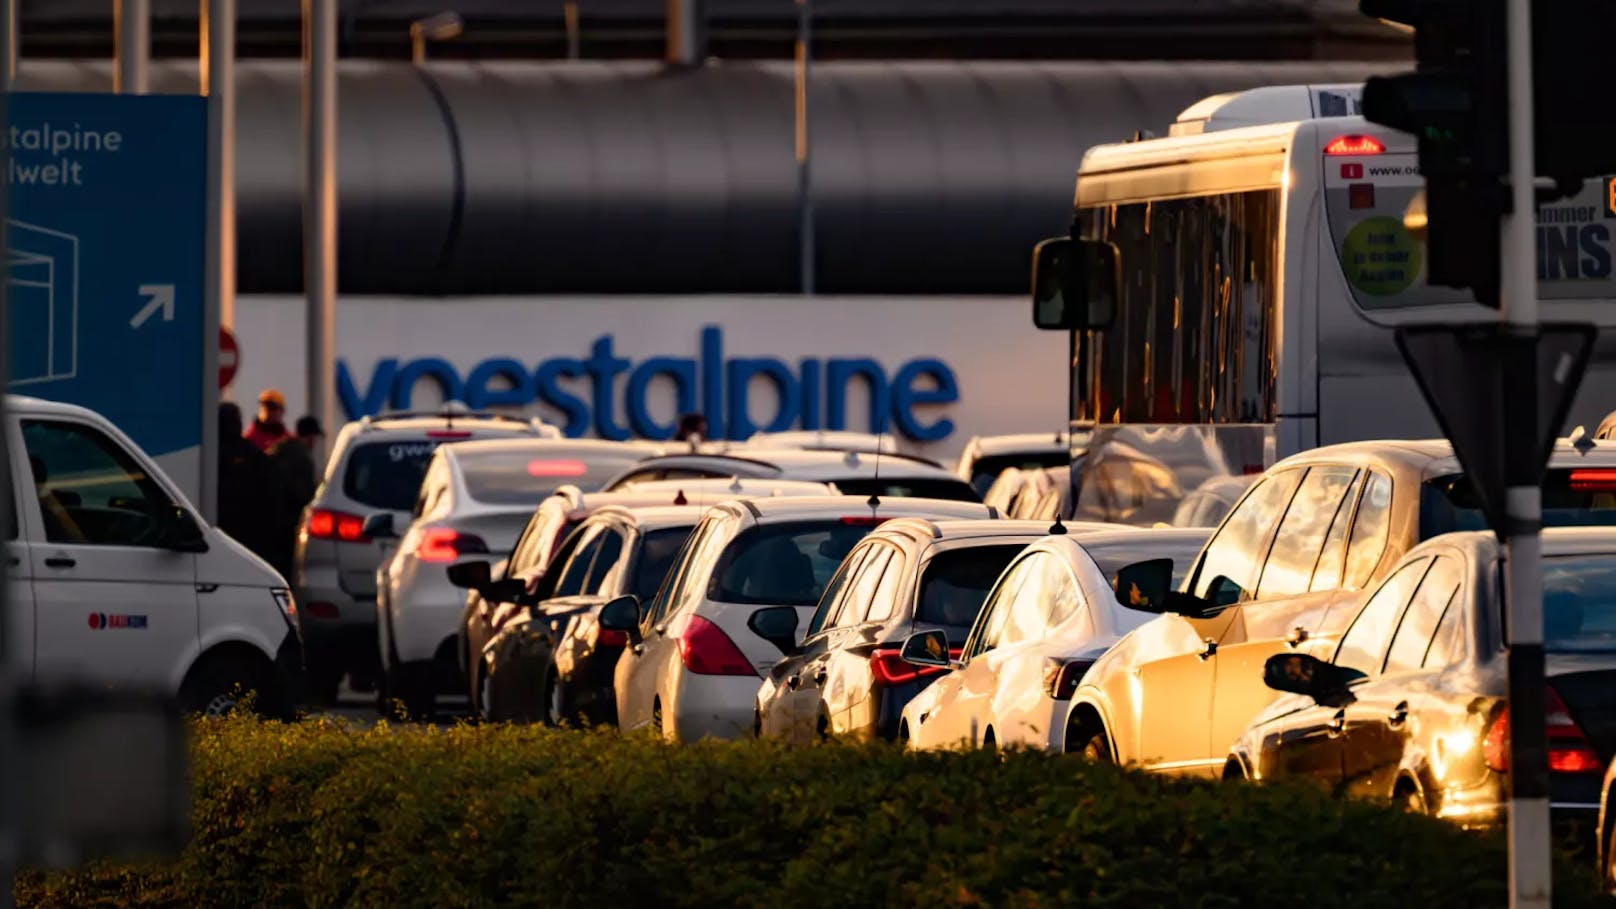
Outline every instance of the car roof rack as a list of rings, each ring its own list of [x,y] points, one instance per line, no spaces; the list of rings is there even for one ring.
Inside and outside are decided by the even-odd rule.
[[[443,419],[452,426],[455,419],[470,419],[501,422],[527,426],[539,434],[554,437],[560,437],[560,430],[538,418],[486,411],[475,411],[458,401],[449,401],[436,410],[403,410],[385,411],[362,417],[360,421],[361,432],[372,429],[375,422],[385,420],[428,419]]]

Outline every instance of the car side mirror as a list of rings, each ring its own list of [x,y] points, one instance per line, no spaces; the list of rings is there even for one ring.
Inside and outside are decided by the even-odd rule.
[[[797,632],[799,623],[798,611],[796,607],[784,606],[760,609],[753,612],[746,625],[749,629],[778,648],[782,654],[790,654],[796,650],[800,642]]]
[[[1157,558],[1129,564],[1120,569],[1113,578],[1113,588],[1119,603],[1128,608],[1147,612],[1160,613],[1170,611],[1167,607],[1168,595],[1172,592],[1173,560],[1169,558]]]
[[[953,666],[946,634],[942,630],[933,629],[912,634],[904,640],[900,652],[900,658],[911,665],[949,669]]]
[[[607,602],[601,609],[597,619],[599,626],[602,630],[625,632],[629,637],[631,642],[638,643],[639,639],[640,611],[638,598],[632,595],[624,595]]]
[[[369,539],[390,539],[399,537],[394,525],[394,515],[388,511],[367,515],[362,524],[362,534]]]
[[[487,560],[479,560],[460,563],[448,566],[446,570],[450,583],[457,587],[482,593],[490,586],[492,567]]]
[[[178,505],[172,505],[160,515],[160,546],[171,551],[190,553],[200,553],[208,551],[205,532],[202,527],[188,510]]]
[[[1306,695],[1322,705],[1333,707],[1343,707],[1355,700],[1349,689],[1352,682],[1365,677],[1363,673],[1335,665],[1305,653],[1282,653],[1269,657],[1264,666],[1264,682],[1269,688],[1279,691]]]
[[[1120,274],[1119,256],[1115,245],[1102,241],[1061,237],[1043,240],[1035,247],[1033,255],[1033,322],[1041,330],[1101,330],[1109,327],[1115,322]]]

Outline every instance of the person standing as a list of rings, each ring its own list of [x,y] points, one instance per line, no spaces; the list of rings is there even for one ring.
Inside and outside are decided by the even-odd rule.
[[[219,408],[218,527],[284,574],[290,567],[284,564],[277,530],[282,520],[282,483],[280,475],[267,456],[244,437],[241,410],[233,402],[223,402]]]
[[[318,481],[318,472],[314,459],[315,452],[324,434],[317,418],[306,414],[295,422],[295,434],[279,442],[270,452],[271,459],[283,475],[287,508],[296,516],[300,516],[303,509],[314,497]]]
[[[258,399],[258,412],[253,423],[246,431],[245,438],[265,454],[272,452],[279,444],[293,437],[285,425],[285,397],[278,389],[268,388],[262,391]]]

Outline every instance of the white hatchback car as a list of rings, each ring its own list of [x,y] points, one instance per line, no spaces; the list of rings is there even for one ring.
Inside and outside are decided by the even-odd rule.
[[[1122,606],[1110,580],[1121,567],[1149,559],[1171,558],[1178,572],[1186,572],[1210,534],[1211,529],[1120,529],[1076,530],[1066,535],[1047,537],[1027,549],[1007,569],[990,592],[960,656],[954,661],[937,631],[918,632],[905,641],[903,656],[917,666],[954,668],[906,705],[898,738],[914,748],[1024,745],[1056,752],[1063,751],[1065,720],[1071,697],[1087,667],[1123,635],[1153,618],[1155,614]]]
[[[6,541],[7,644],[18,681],[46,686],[68,684],[175,694],[184,709],[216,715],[233,707],[241,691],[255,693],[259,710],[283,714],[293,708],[302,653],[295,630],[296,610],[285,580],[265,562],[199,516],[181,492],[145,453],[105,418],[81,407],[20,396],[6,397],[8,447],[27,456],[11,459],[15,509]]]
[[[434,453],[413,508],[411,525],[399,536],[388,511],[364,523],[365,535],[374,539],[396,539],[397,546],[378,571],[377,602],[378,648],[383,670],[377,705],[385,712],[398,700],[411,715],[430,715],[437,694],[465,691],[459,652],[466,593],[450,581],[448,569],[461,561],[507,557],[539,503],[563,483],[591,485],[641,458],[643,451],[625,443],[591,440],[508,439],[464,442],[442,446]]]
[[[618,662],[615,679],[619,727],[630,730],[650,725],[669,739],[691,741],[707,736],[733,738],[752,733],[755,698],[763,675],[782,657],[781,630],[758,626],[757,618],[780,606],[797,607],[797,628],[805,628],[825,586],[838,569],[844,556],[873,528],[890,517],[997,518],[997,511],[976,503],[913,498],[869,499],[851,496],[732,500],[711,508],[687,541],[657,596],[642,608],[629,597],[604,606],[598,622],[603,629],[628,632],[632,644]]]

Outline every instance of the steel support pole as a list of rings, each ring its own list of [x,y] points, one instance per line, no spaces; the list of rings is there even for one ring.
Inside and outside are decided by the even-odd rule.
[[[13,887],[22,845],[20,804],[23,782],[18,778],[23,766],[18,757],[21,745],[19,731],[15,722],[15,680],[12,656],[14,637],[10,608],[8,579],[0,574],[0,887],[0,909],[10,909],[13,905]],[[0,0],[0,53],[4,53],[8,65],[0,66],[0,127],[9,132],[9,104],[6,95],[12,88],[16,55],[19,0]],[[7,249],[10,193],[0,194],[4,201],[0,209],[0,250]],[[0,327],[9,332],[9,281],[0,280]],[[0,470],[10,471],[9,433],[0,431]],[[0,482],[0,513],[13,514],[10,482]],[[0,377],[9,377],[9,344],[0,344]],[[0,174],[9,174],[9,143],[0,142]],[[4,395],[0,395],[0,429],[7,427]],[[0,567],[8,575],[10,569]]]
[[[219,330],[233,326],[236,279],[235,133],[236,129],[235,64],[236,0],[201,0],[201,42],[200,53],[201,91],[207,97],[206,228],[203,360],[203,438],[199,506],[209,522],[217,519],[218,416]]]
[[[1511,711],[1509,832],[1510,905],[1516,909],[1548,909],[1551,902],[1551,853],[1546,730],[1544,723],[1544,662],[1541,557],[1541,488],[1533,485],[1513,485],[1506,491],[1507,555],[1505,585],[1508,687]],[[1501,318],[1510,332],[1527,339],[1536,339],[1539,323],[1536,277],[1534,120],[1530,0],[1507,0],[1507,49],[1510,171],[1509,175],[1510,209],[1501,222]],[[1535,355],[1517,376],[1530,386],[1519,391],[1531,402],[1537,401]],[[1535,409],[1527,425],[1535,425]]]
[[[337,0],[303,0],[304,50],[303,124],[305,143],[304,262],[306,305],[306,409],[329,431],[335,416],[335,352],[337,273]]]
[[[581,39],[578,0],[566,0],[563,8],[567,50],[567,60],[577,60],[581,58]]]
[[[812,0],[795,0],[798,8],[798,36],[795,49],[795,149],[798,170],[800,266],[800,292],[805,295],[814,295],[816,263],[814,206],[811,159],[810,110],[809,106],[812,63]]]
[[[150,36],[150,0],[114,0],[115,34],[115,55],[116,59],[114,91],[121,94],[146,94],[149,90]]]

